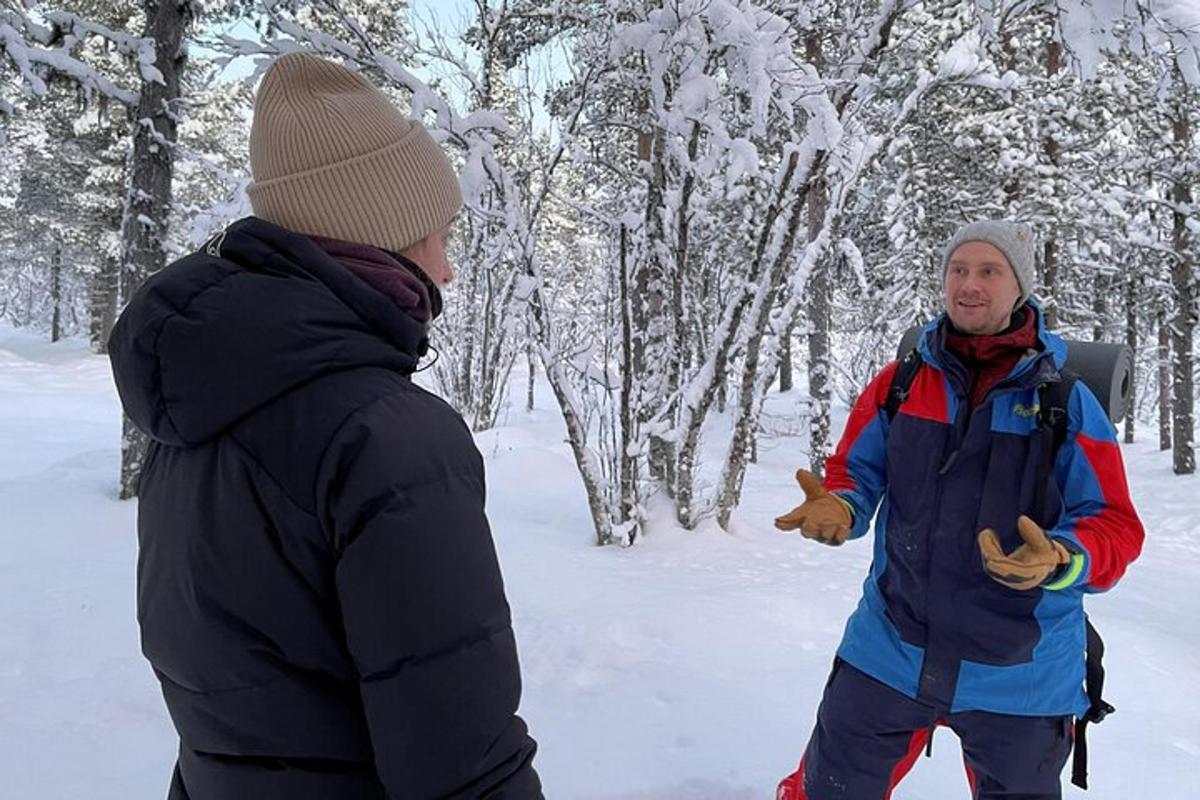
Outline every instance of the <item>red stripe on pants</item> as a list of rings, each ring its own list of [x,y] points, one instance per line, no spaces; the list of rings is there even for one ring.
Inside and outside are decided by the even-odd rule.
[[[805,764],[803,756],[796,771],[781,781],[777,788],[776,800],[808,800],[807,796],[803,787],[804,780]]]
[[[882,800],[890,800],[894,789],[912,768],[928,740],[930,733],[929,729],[920,729],[913,733],[906,753],[893,769],[891,775],[888,788]]]
[[[977,793],[976,784],[976,777],[975,773],[967,759],[964,752],[963,761],[970,792],[972,798],[975,798]]]
[[[897,763],[892,770],[887,791],[882,800],[891,800],[892,792],[912,768],[928,740],[930,730],[921,729],[913,732],[906,753]],[[805,762],[803,757],[796,771],[781,781],[777,788],[776,800],[809,800],[804,788]]]

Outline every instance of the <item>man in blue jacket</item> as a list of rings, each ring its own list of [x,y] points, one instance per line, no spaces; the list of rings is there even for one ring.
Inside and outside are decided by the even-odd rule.
[[[887,414],[888,394],[899,363],[888,364],[858,398],[823,482],[804,469],[797,473],[807,501],[775,522],[778,527],[833,546],[864,535],[874,517],[874,557],[859,606],[850,618],[818,712],[817,724],[798,769],[779,785],[778,800],[887,800],[940,724],[959,735],[974,800],[1060,798],[1060,774],[1072,747],[1072,722],[1090,707],[1083,688],[1085,639],[1084,594],[1110,589],[1140,552],[1144,532],[1130,499],[1113,425],[1087,386],[1076,380],[1069,396],[1066,436],[1048,471],[1037,467],[1055,440],[1038,421],[1039,387],[1060,380],[1066,354],[1064,342],[1045,330],[1039,306],[1032,299],[1034,238],[1028,225],[984,220],[959,229],[944,251],[944,314],[924,328],[918,350],[921,365],[894,416]]]
[[[520,676],[508,605],[485,512],[483,463],[464,422],[445,402],[412,383],[411,375],[428,347],[427,324],[441,309],[440,290],[454,272],[446,254],[446,233],[461,205],[457,178],[445,155],[420,123],[406,118],[360,75],[313,56],[295,53],[275,61],[258,90],[250,144],[252,217],[238,221],[202,248],[151,277],[126,307],[109,342],[113,367],[124,410],[153,439],[140,477],[138,611],[144,651],[158,678],[181,744],[170,800],[367,800],[435,798],[533,800],[542,796],[532,761],[536,747],[518,714]]]

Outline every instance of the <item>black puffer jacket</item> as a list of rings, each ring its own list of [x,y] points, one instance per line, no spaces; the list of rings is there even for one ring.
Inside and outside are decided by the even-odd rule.
[[[541,797],[532,762],[535,746],[517,712],[520,678],[510,615],[485,513],[483,464],[467,428],[451,408],[408,378],[426,346],[424,327],[339,264],[307,238],[249,217],[231,226],[223,237],[149,278],[122,315],[109,342],[114,375],[126,413],[153,439],[140,480],[138,608],[144,652],[159,678],[182,745],[171,797],[211,800],[243,799],[482,798],[517,800]]]

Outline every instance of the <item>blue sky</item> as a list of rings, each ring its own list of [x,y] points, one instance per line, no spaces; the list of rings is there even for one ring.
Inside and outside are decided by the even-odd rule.
[[[469,0],[410,0],[410,5],[415,15],[428,11],[433,11],[438,13],[447,12],[465,12],[469,13],[474,4]]]

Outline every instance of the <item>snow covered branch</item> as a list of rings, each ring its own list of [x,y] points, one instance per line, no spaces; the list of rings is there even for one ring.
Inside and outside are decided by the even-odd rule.
[[[53,24],[50,28],[35,22],[26,12],[18,10],[2,10],[0,14],[0,50],[16,70],[29,93],[41,97],[47,90],[46,78],[52,74],[73,81],[89,94],[99,94],[132,107],[137,105],[138,93],[120,86],[74,54],[85,38],[91,36],[102,38],[116,45],[120,51],[137,58],[144,78],[162,80],[154,65],[154,51],[152,42],[123,34],[84,20],[75,15],[58,12],[47,13],[47,19]]]

